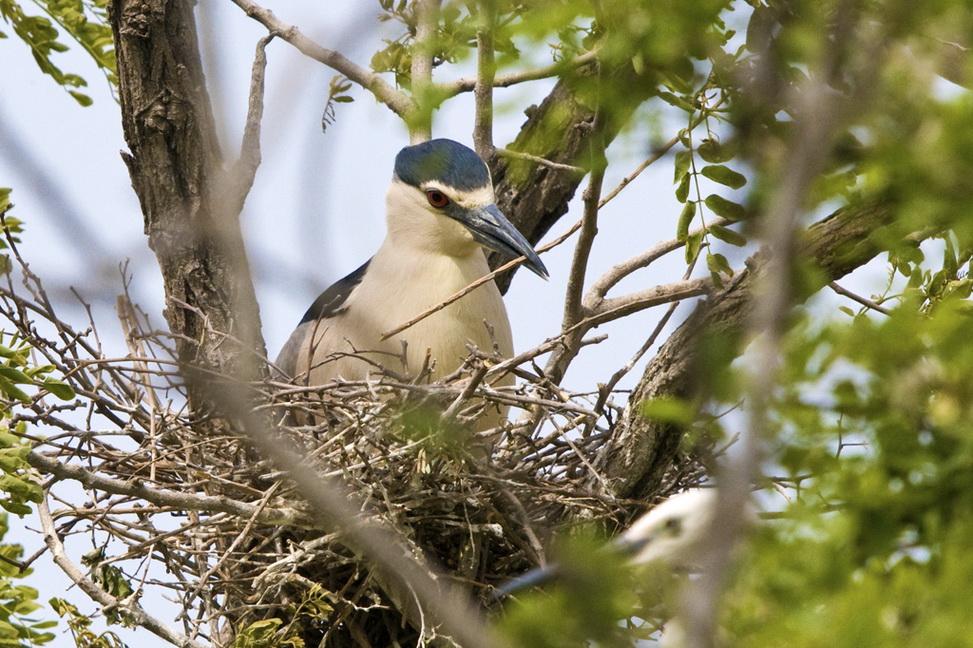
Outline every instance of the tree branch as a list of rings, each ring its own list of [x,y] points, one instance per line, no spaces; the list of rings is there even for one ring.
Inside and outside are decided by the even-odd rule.
[[[124,600],[114,597],[91,580],[68,558],[64,546],[57,533],[49,510],[46,493],[44,499],[39,503],[37,508],[42,527],[43,537],[55,563],[89,598],[101,605],[103,609],[117,609],[130,619],[136,625],[144,628],[162,639],[179,648],[206,648],[204,645],[176,631],[149,614],[130,597]]]
[[[59,479],[76,481],[87,488],[113,494],[139,498],[156,505],[212,513],[226,513],[246,519],[252,518],[267,526],[290,526],[309,529],[321,529],[330,528],[318,526],[307,514],[292,508],[267,508],[230,499],[225,496],[212,496],[152,488],[139,481],[125,481],[103,476],[79,466],[63,464],[34,450],[27,455],[27,462],[42,473]]]
[[[372,93],[378,101],[386,105],[396,114],[405,119],[417,108],[415,102],[405,94],[399,91],[379,76],[349,60],[339,52],[325,48],[306,37],[296,27],[283,23],[269,10],[262,7],[251,0],[231,0],[250,17],[264,25],[269,31],[278,35],[308,57],[325,64]]]

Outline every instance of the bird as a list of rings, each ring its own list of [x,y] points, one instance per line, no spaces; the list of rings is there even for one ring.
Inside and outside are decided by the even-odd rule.
[[[670,497],[636,520],[632,525],[609,544],[606,548],[633,565],[663,562],[675,569],[686,569],[699,565],[703,559],[703,545],[716,509],[717,490],[712,488],[692,488]],[[564,566],[554,563],[531,570],[507,582],[493,592],[494,599],[500,599],[530,588],[543,586],[555,580],[565,572]]]
[[[489,167],[475,151],[451,139],[435,139],[403,148],[395,157],[393,177],[386,195],[387,235],[376,253],[361,266],[325,290],[312,304],[277,356],[275,366],[298,385],[319,386],[336,380],[355,381],[388,374],[412,380],[425,368],[431,379],[439,379],[462,367],[471,345],[488,353],[496,349],[503,358],[513,357],[512,335],[507,313],[495,281],[488,281],[446,307],[387,339],[384,334],[444,300],[490,272],[483,249],[494,250],[509,258],[525,257],[524,265],[545,280],[550,273],[526,239],[498,208]],[[494,384],[511,384],[514,377],[507,375]]]

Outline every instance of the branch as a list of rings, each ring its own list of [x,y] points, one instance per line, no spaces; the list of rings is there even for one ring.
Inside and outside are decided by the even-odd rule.
[[[261,161],[260,138],[264,102],[264,81],[266,65],[266,47],[276,35],[272,32],[257,42],[252,70],[247,118],[241,144],[240,155],[231,172],[231,183],[233,187],[233,201],[239,205],[238,209],[242,210],[245,200],[253,185],[256,173]]]
[[[306,37],[296,27],[283,23],[271,11],[260,6],[251,0],[231,0],[250,17],[258,21],[270,31],[288,42],[305,55],[330,67],[372,93],[378,101],[388,106],[393,112],[401,117],[406,118],[416,110],[415,102],[405,94],[399,91],[379,76],[349,60],[339,52],[325,48]]]
[[[415,0],[416,32],[412,49],[411,74],[411,86],[416,108],[406,121],[409,127],[411,144],[416,144],[429,140],[432,135],[432,112],[439,102],[432,99],[433,93],[432,75],[437,34],[437,29],[441,0]]]
[[[702,277],[658,286],[619,297],[603,300],[598,306],[585,320],[586,330],[645,309],[660,305],[708,294],[713,289],[713,282],[711,277]]]
[[[598,50],[594,49],[566,62],[559,62],[546,66],[529,70],[497,76],[492,81],[492,88],[508,87],[522,83],[559,76],[565,72],[576,69],[594,61],[598,54]],[[466,77],[438,85],[438,89],[448,98],[466,92],[475,91],[479,77]]]
[[[685,242],[675,238],[660,242],[645,252],[613,266],[593,283],[585,299],[588,310],[597,311],[604,301],[608,291],[626,277],[636,271],[644,268],[664,256],[685,246]],[[714,225],[723,226],[731,224],[731,221],[721,218],[718,218],[690,232],[690,236],[703,232]]]
[[[473,139],[476,151],[484,159],[489,159],[494,149],[492,125],[493,125],[493,84],[496,71],[496,64],[494,54],[494,32],[496,21],[496,8],[494,0],[482,0],[479,4],[479,21],[477,33],[477,74],[474,89],[475,109]]]
[[[865,307],[885,315],[890,315],[890,310],[873,301],[856,294],[844,288],[837,283],[832,281],[828,285],[834,292],[853,300]]]
[[[261,505],[249,504],[230,499],[224,496],[211,496],[185,493],[148,487],[138,481],[125,481],[103,476],[79,466],[64,464],[39,453],[35,450],[27,454],[27,461],[35,468],[58,479],[75,481],[90,489],[102,491],[113,494],[140,498],[159,506],[166,506],[178,509],[230,514],[243,518],[253,518],[267,526],[291,526],[310,529],[323,529],[314,520],[304,513],[292,508],[266,509]]]
[[[91,599],[101,605],[103,609],[116,609],[124,613],[133,623],[146,629],[171,644],[180,648],[207,648],[203,645],[176,631],[146,612],[130,597],[124,600],[114,597],[88,578],[68,557],[55,528],[48,506],[46,496],[37,506],[45,542],[51,552],[55,564]]]

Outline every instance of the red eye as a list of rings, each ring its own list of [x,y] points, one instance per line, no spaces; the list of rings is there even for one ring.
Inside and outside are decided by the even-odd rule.
[[[430,189],[426,191],[427,199],[430,205],[436,208],[444,208],[450,203],[449,198],[441,191],[434,189]]]

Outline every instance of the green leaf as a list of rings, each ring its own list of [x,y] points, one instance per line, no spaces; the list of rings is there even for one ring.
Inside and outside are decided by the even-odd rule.
[[[690,225],[696,214],[696,201],[688,201],[684,206],[679,217],[677,228],[676,237],[678,241],[685,241],[688,236],[688,232]]]
[[[719,240],[734,246],[741,247],[747,243],[747,239],[742,235],[737,232],[720,225],[713,225],[708,228],[709,233]]]
[[[691,174],[685,173],[676,189],[675,194],[676,199],[681,203],[685,203],[688,197],[690,186]]]
[[[49,378],[42,382],[42,385],[47,391],[57,398],[64,401],[69,401],[74,399],[76,395],[72,387],[63,381],[57,379]]]
[[[93,104],[93,100],[89,96],[79,92],[72,90],[68,90],[69,94],[83,107],[87,107]]]
[[[746,212],[743,206],[715,194],[711,194],[705,198],[704,203],[714,214],[733,221],[739,221],[745,218]]]
[[[692,158],[692,152],[688,150],[680,150],[675,154],[674,165],[674,183],[680,182],[690,170]]]
[[[686,241],[685,256],[687,264],[693,262],[698,257],[703,241],[704,233],[701,230],[688,236]]]
[[[716,165],[709,165],[702,168],[701,173],[704,176],[716,182],[730,187],[734,189],[738,189],[744,186],[748,182],[745,176],[732,170],[724,165],[718,164]]]
[[[29,403],[31,400],[30,396],[16,386],[6,378],[0,377],[0,392],[9,397],[24,403]]]
[[[15,383],[22,384],[33,384],[33,380],[27,374],[20,370],[9,366],[0,365],[0,376],[1,376]]]
[[[720,274],[724,274],[732,277],[734,273],[727,260],[722,254],[716,253],[709,253],[706,258],[708,270],[713,273]]]
[[[719,141],[711,138],[707,138],[702,140],[696,151],[703,160],[710,164],[726,162],[734,156],[723,147]]]

